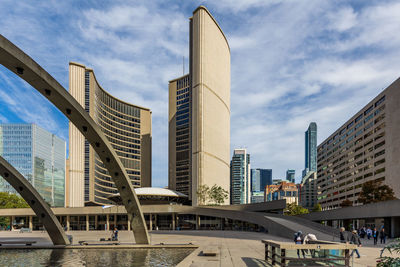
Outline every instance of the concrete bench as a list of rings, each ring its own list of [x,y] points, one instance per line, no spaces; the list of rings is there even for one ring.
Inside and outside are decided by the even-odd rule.
[[[27,246],[31,246],[31,245],[36,243],[36,241],[22,241],[17,240],[13,241],[0,241],[0,246],[5,245],[14,245],[25,244]]]
[[[111,241],[106,240],[102,241],[102,243],[90,243],[87,241],[79,241],[77,242],[81,245],[118,245],[121,243],[118,241]]]
[[[217,255],[219,251],[218,247],[214,246],[210,246],[208,247],[204,249],[203,248],[202,255],[205,256],[215,256]]]

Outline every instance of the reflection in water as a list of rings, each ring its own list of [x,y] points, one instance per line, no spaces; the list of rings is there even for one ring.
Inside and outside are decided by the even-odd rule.
[[[78,267],[82,266],[89,267],[107,267],[111,266],[134,267],[144,266],[148,267],[157,266],[175,266],[194,250],[192,249],[19,249],[17,250],[0,250],[0,266],[19,266],[34,267],[38,266],[59,267]]]

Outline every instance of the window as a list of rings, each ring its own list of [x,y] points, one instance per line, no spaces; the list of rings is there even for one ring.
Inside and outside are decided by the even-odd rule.
[[[378,100],[375,104],[375,108],[376,107],[381,104],[381,103],[385,101],[385,94],[383,97]]]
[[[362,119],[363,115],[364,114],[360,114],[355,120],[355,124],[356,123]]]

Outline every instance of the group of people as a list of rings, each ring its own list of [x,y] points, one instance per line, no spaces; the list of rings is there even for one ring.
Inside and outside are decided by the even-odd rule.
[[[378,241],[378,237],[380,239],[380,243],[383,244],[387,243],[386,242],[387,233],[385,232],[385,228],[383,227],[378,231],[376,227],[372,229],[370,227],[366,228],[365,226],[358,230],[358,233],[361,238],[363,238],[367,237],[367,238],[369,241],[372,237],[374,241],[374,245],[377,245]]]
[[[362,246],[360,238],[358,234],[357,230],[353,230],[350,236],[348,232],[346,232],[344,227],[341,227],[340,230],[340,242],[343,243],[348,243],[358,245],[356,246],[360,247]],[[354,252],[357,254],[357,258],[360,258],[360,253],[359,255],[358,249],[354,249],[350,256],[352,256]]]

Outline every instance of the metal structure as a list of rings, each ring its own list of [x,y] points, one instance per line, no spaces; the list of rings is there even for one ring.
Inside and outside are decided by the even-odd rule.
[[[101,130],[95,122],[84,109],[69,93],[64,87],[60,84],[47,72],[31,58],[2,35],[0,35],[0,63],[13,72],[28,83],[57,107],[79,130],[85,137],[92,146],[102,161],[113,180],[120,194],[123,203],[131,220],[131,227],[135,238],[135,242],[139,244],[149,244],[149,238],[145,221],[139,202],[129,178],[119,158],[109,142]]]
[[[18,193],[22,196],[32,209],[43,224],[48,234],[54,245],[66,245],[70,243],[60,223],[52,211],[49,206],[27,179],[2,157],[0,155],[0,175],[11,185],[16,189]]]

